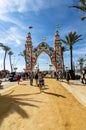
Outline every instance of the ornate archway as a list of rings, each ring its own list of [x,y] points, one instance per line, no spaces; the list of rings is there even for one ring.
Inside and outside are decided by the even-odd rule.
[[[63,70],[62,60],[61,43],[60,38],[58,32],[59,31],[56,31],[55,36],[54,44],[54,48],[49,46],[46,42],[42,42],[35,48],[33,48],[32,43],[31,33],[29,32],[27,37],[25,46],[26,54],[26,70],[29,71],[33,71],[33,69],[36,64],[38,56],[43,52],[44,52],[49,55],[50,59],[51,59],[51,63],[55,66],[56,70],[56,72],[62,72]]]
[[[52,65],[53,64],[54,50],[53,48],[49,46],[46,42],[41,42],[37,47],[33,49],[33,52],[32,56],[33,54],[33,59],[35,59],[35,62],[33,63],[33,67],[36,65],[37,61],[38,58],[41,53],[44,52],[50,57],[51,61]]]

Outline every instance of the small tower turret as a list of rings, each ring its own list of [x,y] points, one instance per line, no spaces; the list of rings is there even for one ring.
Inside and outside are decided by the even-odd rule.
[[[27,71],[32,70],[32,42],[31,33],[29,32],[27,37],[25,38],[27,38],[26,41],[25,47],[26,53],[26,69]]]
[[[61,45],[60,36],[58,30],[56,30],[55,35],[54,45],[55,53],[55,63],[56,71],[58,72],[62,72],[62,58]]]

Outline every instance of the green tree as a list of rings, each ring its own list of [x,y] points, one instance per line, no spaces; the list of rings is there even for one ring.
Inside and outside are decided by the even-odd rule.
[[[8,46],[3,46],[3,50],[5,51],[4,60],[3,64],[4,68],[4,72],[5,70],[5,64],[7,52],[11,50],[10,49]]]
[[[10,62],[11,72],[13,72],[12,62],[11,61],[11,57],[13,54],[13,52],[11,51],[8,52]]]
[[[24,57],[25,62],[26,64],[26,50],[24,50],[17,55]]]
[[[85,63],[85,59],[83,58],[79,58],[78,61],[79,64],[78,64],[80,67],[80,72],[82,72],[84,61]]]
[[[75,32],[69,32],[71,33],[67,33],[69,34],[65,36],[65,40],[62,40],[62,42],[69,46],[70,50],[70,60],[71,70],[73,70],[73,61],[72,63],[73,56],[72,52],[73,48],[73,45],[77,42],[83,39],[79,38],[83,35],[79,35]]]
[[[76,8],[84,12],[86,12],[86,0],[79,0],[80,4],[80,5],[69,6],[75,8]],[[86,16],[82,16],[81,19],[82,20],[86,19]]]

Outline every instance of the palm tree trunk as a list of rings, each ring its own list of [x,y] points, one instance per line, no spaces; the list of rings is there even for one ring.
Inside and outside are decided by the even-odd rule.
[[[13,72],[13,70],[11,62],[11,55],[9,55],[10,62],[11,72]]]
[[[70,60],[71,66],[71,70],[73,70],[73,66],[72,59],[73,55],[72,57],[72,46],[70,46]]]
[[[25,69],[26,67],[26,55],[25,57]]]
[[[4,70],[5,72],[5,64],[6,56],[7,52],[5,50],[4,62],[3,61]]]
[[[64,72],[64,61],[63,52],[62,54],[62,58],[63,70]]]
[[[80,73],[82,73],[83,67],[83,63],[81,63],[80,66]]]

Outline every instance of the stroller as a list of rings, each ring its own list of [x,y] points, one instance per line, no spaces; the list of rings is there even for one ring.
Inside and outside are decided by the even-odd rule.
[[[45,84],[44,83],[44,79],[42,79],[42,83],[43,87]]]
[[[38,87],[41,83],[42,86],[45,86],[44,81],[44,80],[43,78],[40,82],[39,84],[38,82]]]

